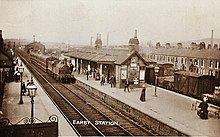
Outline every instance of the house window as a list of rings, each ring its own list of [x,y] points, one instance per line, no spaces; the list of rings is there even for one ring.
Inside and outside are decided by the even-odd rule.
[[[211,60],[209,66],[210,67],[212,68],[213,64],[213,62]]]
[[[157,61],[159,61],[159,56],[157,56]]]
[[[204,60],[201,60],[201,66],[204,67]]]
[[[181,58],[181,62],[183,65],[183,62],[184,58]]]
[[[194,61],[194,65],[198,65],[198,60],[196,58]]]
[[[220,68],[219,64],[220,66],[219,62],[220,64],[220,62],[216,61],[215,66],[215,68]]]

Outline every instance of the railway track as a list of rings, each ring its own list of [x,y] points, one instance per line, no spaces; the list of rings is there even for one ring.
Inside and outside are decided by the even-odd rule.
[[[109,107],[109,106],[100,101],[88,94],[84,91],[78,85],[68,84],[62,84],[56,81],[46,73],[35,66],[25,63],[29,68],[35,77],[41,84],[44,88],[49,96],[53,101],[72,127],[76,132],[80,136],[145,136],[154,135],[150,129],[147,129],[139,125],[134,121]],[[24,63],[24,57],[23,60]]]

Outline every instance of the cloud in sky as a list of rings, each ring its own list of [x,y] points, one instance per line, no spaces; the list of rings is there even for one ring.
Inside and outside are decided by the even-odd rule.
[[[129,39],[134,36],[134,30],[138,29],[138,37],[141,43],[146,43],[151,40],[153,42],[174,42],[197,39],[206,38],[211,36],[211,30],[214,29],[214,37],[220,38],[220,0],[159,0],[63,0],[0,0],[0,29],[2,29],[4,38],[23,38],[32,39],[32,35],[36,35],[38,41],[71,42],[71,44],[89,44],[91,36],[95,40],[97,32],[102,34],[103,43],[106,44],[107,31],[109,35],[110,44],[127,44]]]

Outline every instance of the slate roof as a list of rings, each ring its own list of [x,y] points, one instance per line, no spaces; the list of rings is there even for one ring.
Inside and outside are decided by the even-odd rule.
[[[160,48],[156,49],[152,49],[152,54],[161,55],[165,55],[181,57],[185,57],[198,58],[209,59],[220,60],[220,50],[218,49],[200,49],[202,50],[195,49],[179,48],[181,49],[173,48]]]
[[[89,60],[96,62],[106,62],[110,63],[121,64],[127,60],[132,54],[136,54],[145,62],[153,62],[153,61],[148,59],[146,60],[139,55],[139,54],[135,52],[129,53],[128,50],[110,49],[101,49],[98,51],[92,48],[81,48],[83,49],[78,49],[72,52],[71,52],[64,54],[67,56]]]
[[[177,71],[179,72],[175,72],[175,74],[178,74],[186,76],[197,77],[201,77],[206,76],[198,73],[187,71]]]

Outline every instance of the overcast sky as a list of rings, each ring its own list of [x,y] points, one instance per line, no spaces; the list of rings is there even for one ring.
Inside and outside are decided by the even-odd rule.
[[[0,29],[3,29],[3,38],[25,38],[31,40],[33,39],[33,35],[36,35],[36,41],[43,41],[62,42],[74,44],[90,44],[90,38],[93,37],[93,42],[96,38],[96,34],[101,32],[102,36],[103,44],[106,45],[107,33],[109,31],[109,44],[127,44],[129,39],[134,36],[134,30],[138,29],[138,37],[141,44],[145,44],[151,40],[153,43],[159,41],[162,43],[169,42],[175,42],[198,39],[207,38],[211,37],[211,30],[214,29],[214,38],[220,38],[220,0],[0,0]]]

